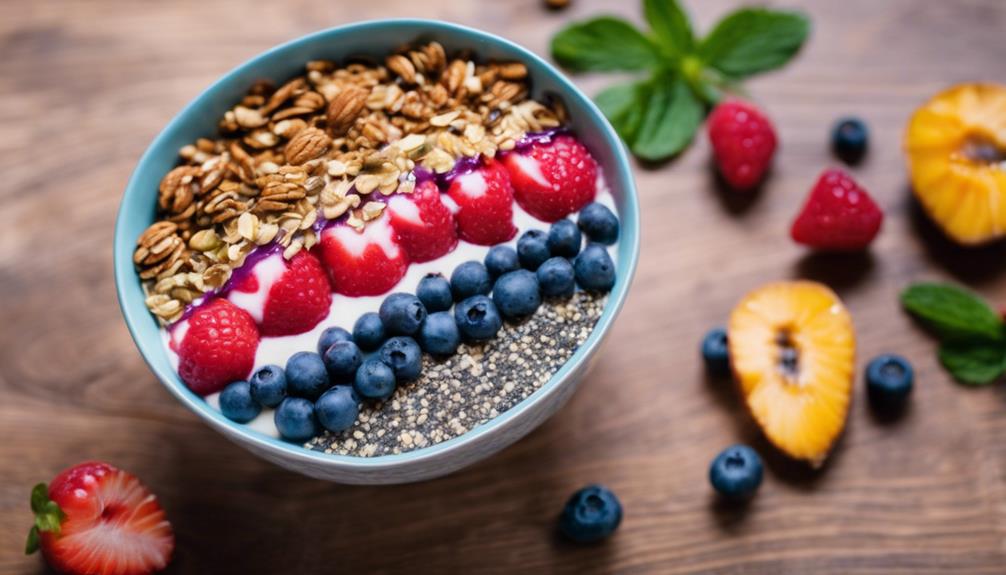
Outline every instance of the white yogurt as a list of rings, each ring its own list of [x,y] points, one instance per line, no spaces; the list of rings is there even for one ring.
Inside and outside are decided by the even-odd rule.
[[[376,312],[387,295],[351,297],[334,293],[328,316],[312,330],[301,334],[278,337],[263,337],[258,347],[255,360],[255,369],[271,364],[285,366],[287,359],[298,351],[316,351],[318,338],[325,329],[335,326],[351,331],[356,320],[365,313]],[[428,274],[439,273],[448,278],[457,266],[467,261],[482,261],[491,247],[459,241],[457,247],[451,252],[433,261],[411,264],[403,277],[390,292],[402,292],[415,293],[419,281]],[[260,261],[252,272],[258,281],[258,289],[254,294],[232,290],[227,297],[231,302],[248,311],[257,322],[261,321],[266,298],[269,290],[285,269],[280,253]],[[547,230],[550,224],[533,217],[515,203],[513,222],[519,232],[506,245],[515,246],[520,234],[530,229]],[[162,328],[162,339],[172,365],[177,372],[178,357],[169,342],[180,343],[188,326],[183,320],[170,331]],[[273,419],[274,410],[266,408],[255,420],[246,424],[253,429],[269,436],[279,437]],[[598,190],[595,200],[618,214],[613,198],[602,176],[598,174]],[[345,234],[350,248],[356,240],[362,251],[367,245],[361,235],[347,226],[338,226],[324,232]],[[379,243],[390,257],[397,257],[398,248],[394,243]],[[218,394],[211,394],[205,398],[212,408],[219,410]],[[617,244],[608,248],[617,270]],[[387,226],[386,217],[368,224],[368,230],[374,226]],[[440,196],[449,208],[453,203],[445,193]],[[467,187],[476,182],[469,182],[464,188],[477,190],[477,186]],[[413,206],[412,202],[402,202],[402,206]],[[376,237],[391,236],[378,233]]]

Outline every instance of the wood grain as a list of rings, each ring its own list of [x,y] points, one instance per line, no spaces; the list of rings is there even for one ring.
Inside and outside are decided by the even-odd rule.
[[[537,0],[476,1],[430,0],[247,2],[243,0],[184,0],[176,2],[9,0],[0,4],[0,413],[0,573],[41,573],[40,560],[19,555],[29,522],[27,495],[31,485],[84,458],[107,459],[140,475],[160,495],[178,534],[178,552],[171,573],[525,573],[1005,573],[1006,563],[1006,387],[967,389],[954,384],[936,364],[933,343],[897,309],[896,294],[909,280],[954,278],[1001,302],[1006,296],[1003,246],[965,252],[944,241],[910,201],[900,148],[901,131],[912,108],[949,82],[1006,79],[1003,37],[1006,5],[997,0],[778,1],[807,8],[816,24],[813,39],[793,67],[748,84],[778,124],[782,145],[771,180],[762,193],[742,203],[717,191],[704,136],[674,164],[637,169],[643,212],[643,253],[633,291],[597,367],[568,406],[530,437],[483,464],[436,482],[388,488],[341,487],[296,476],[256,459],[203,426],[158,385],[134,349],[117,309],[111,269],[112,228],[120,192],[144,147],[180,107],[226,70],[269,46],[320,28],[371,17],[422,16],[457,21],[497,32],[544,54],[551,34],[568,19],[605,11],[640,19],[636,2],[575,0],[568,12],[545,12]],[[836,288],[857,320],[860,366],[880,351],[905,354],[920,374],[911,410],[903,420],[886,424],[871,417],[859,383],[846,436],[827,467],[817,474],[782,459],[763,442],[728,387],[705,379],[696,353],[705,329],[720,323],[744,290],[784,276],[821,279]],[[821,168],[832,163],[826,147],[829,125],[846,112],[865,117],[873,131],[871,156],[855,173],[887,209],[885,230],[869,256],[845,258],[811,257],[788,240],[786,230],[798,204]],[[554,519],[567,494],[586,482],[605,482],[623,498],[627,517],[617,536],[601,546],[578,549],[554,539]],[[707,464],[720,449],[736,441],[750,442],[767,457],[768,475],[759,496],[746,510],[717,505],[706,482]],[[705,29],[735,1],[688,2]],[[592,93],[607,80],[587,76],[577,80]]]

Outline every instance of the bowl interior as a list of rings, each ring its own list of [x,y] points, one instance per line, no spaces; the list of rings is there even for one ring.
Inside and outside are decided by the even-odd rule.
[[[114,265],[119,302],[129,329],[146,362],[169,391],[216,429],[254,443],[265,450],[304,460],[323,461],[334,465],[363,466],[389,465],[447,450],[476,435],[491,432],[568,377],[572,366],[585,360],[601,340],[624,301],[638,255],[638,207],[629,164],[620,141],[597,108],[564,77],[538,56],[508,41],[476,30],[442,22],[418,20],[388,20],[363,23],[322,31],[271,49],[228,73],[184,108],[156,138],[142,157],[127,186],[117,218],[114,247]],[[364,458],[313,452],[257,432],[225,418],[184,385],[171,366],[160,339],[159,326],[145,306],[143,292],[131,260],[136,238],[154,221],[158,184],[163,176],[178,163],[178,149],[200,137],[215,135],[218,118],[243,96],[255,80],[268,79],[279,85],[302,72],[305,63],[316,58],[342,61],[350,57],[366,57],[377,60],[406,43],[434,40],[440,42],[449,53],[467,49],[482,59],[520,60],[528,66],[535,98],[557,94],[569,110],[572,128],[598,159],[619,209],[623,232],[618,245],[618,275],[609,302],[591,336],[547,384],[507,412],[461,436],[436,445],[403,454]]]

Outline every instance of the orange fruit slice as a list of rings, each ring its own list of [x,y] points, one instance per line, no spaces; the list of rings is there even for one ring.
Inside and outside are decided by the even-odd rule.
[[[1006,235],[1006,86],[991,84],[961,84],[940,93],[916,111],[910,120],[904,138],[904,145],[914,192],[931,219],[951,238],[959,243],[968,245],[984,243]]]
[[[791,457],[808,462],[815,467],[822,464],[844,428],[850,404],[855,365],[855,335],[851,317],[835,293],[822,284],[809,281],[792,281],[768,284],[747,294],[733,310],[728,323],[728,344],[732,367],[748,409],[771,443]]]

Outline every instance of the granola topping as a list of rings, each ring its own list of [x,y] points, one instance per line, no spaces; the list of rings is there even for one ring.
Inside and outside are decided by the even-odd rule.
[[[519,62],[478,63],[463,54],[449,59],[442,45],[432,42],[390,55],[381,66],[353,63],[341,66],[329,61],[308,61],[305,73],[276,88],[266,81],[253,84],[247,95],[220,119],[217,139],[202,138],[178,151],[182,163],[165,175],[158,189],[158,220],[139,236],[133,259],[144,285],[149,310],[165,325],[181,318],[187,305],[222,287],[255,248],[276,243],[286,259],[317,244],[322,223],[340,218],[359,231],[382,215],[387,195],[411,192],[415,184],[413,171],[420,167],[436,174],[447,174],[461,159],[490,158],[515,147],[526,134],[560,127],[566,115],[559,103],[544,104],[529,98],[528,69]]]

